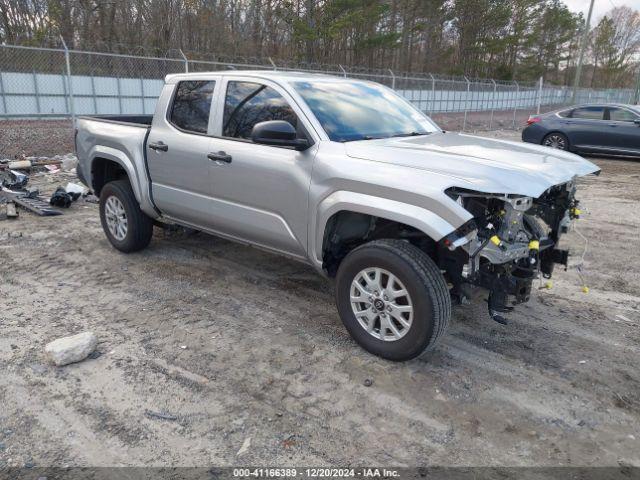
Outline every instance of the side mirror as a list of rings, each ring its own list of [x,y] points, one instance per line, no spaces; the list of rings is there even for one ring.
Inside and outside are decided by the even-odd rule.
[[[272,120],[258,123],[252,128],[251,137],[254,143],[276,146],[292,147],[299,151],[306,150],[309,146],[309,140],[297,138],[297,133],[294,127],[288,122],[280,120]]]
[[[640,126],[640,118],[636,118],[635,120],[634,118],[634,123],[639,126]]]

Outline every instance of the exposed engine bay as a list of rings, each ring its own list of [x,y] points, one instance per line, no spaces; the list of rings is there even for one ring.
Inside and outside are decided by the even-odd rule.
[[[572,221],[580,216],[579,203],[575,198],[575,181],[551,187],[538,198],[512,195],[487,194],[460,189],[449,189],[446,193],[475,217],[443,240],[439,253],[441,265],[453,287],[452,296],[463,304],[473,293],[476,286],[488,290],[488,308],[490,316],[499,323],[508,323],[502,314],[512,311],[514,306],[529,300],[533,281],[538,278],[548,278],[552,276],[555,264],[563,265],[566,269],[568,262],[568,251],[558,248],[560,236],[567,232]]]

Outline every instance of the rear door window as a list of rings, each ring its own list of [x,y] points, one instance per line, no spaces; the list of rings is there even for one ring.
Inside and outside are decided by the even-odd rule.
[[[574,109],[572,113],[572,118],[582,119],[599,120],[603,120],[604,107],[597,107],[582,107]]]
[[[170,115],[170,122],[175,126],[182,130],[189,132],[203,134],[207,133],[213,93],[215,86],[215,81],[183,81],[178,83],[176,90]]]
[[[298,129],[298,122],[297,117],[290,105],[275,89],[259,83],[239,81],[230,81],[228,83],[225,101],[223,121],[223,137],[250,139],[252,130],[255,124],[265,121],[276,120],[283,120],[292,124],[294,128]]]
[[[625,109],[619,108],[608,108],[609,116],[610,121],[632,122],[639,117],[630,111]]]

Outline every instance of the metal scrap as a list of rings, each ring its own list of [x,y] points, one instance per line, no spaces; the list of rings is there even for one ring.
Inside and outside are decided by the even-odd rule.
[[[62,215],[61,211],[53,208],[40,198],[30,198],[26,192],[14,192],[3,190],[0,193],[0,198],[6,198],[9,202],[7,206],[12,202],[17,205],[41,216],[47,216]]]

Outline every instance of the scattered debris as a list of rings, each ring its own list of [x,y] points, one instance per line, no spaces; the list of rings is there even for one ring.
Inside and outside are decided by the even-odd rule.
[[[0,192],[0,198],[5,198],[10,202],[16,203],[15,204],[41,216],[50,216],[63,214],[62,212],[52,208],[44,201],[40,197],[31,198],[28,193],[12,192],[4,190]]]
[[[18,161],[13,161],[8,163],[8,165],[7,165],[9,169],[30,169],[32,165],[30,161],[28,160],[16,160]]]
[[[85,187],[76,183],[69,182],[65,187],[65,191],[70,194],[77,194],[78,196],[87,194],[89,190]]]
[[[236,454],[236,456],[240,456],[244,454],[249,450],[251,443],[251,437],[247,437],[244,441],[241,447]]]
[[[148,410],[145,410],[145,415],[150,418],[154,418],[171,421],[175,421],[179,418],[178,417],[173,415],[161,412],[156,412]]]
[[[69,208],[73,200],[71,195],[65,191],[64,187],[58,187],[51,197],[49,201],[50,205],[59,207],[64,208]]]
[[[11,201],[6,204],[6,214],[8,218],[16,218],[18,217],[18,213],[14,202]]]
[[[79,362],[85,359],[95,350],[97,343],[97,336],[92,332],[84,332],[79,334],[58,339],[46,345],[45,350],[52,362],[57,366],[63,366],[72,363]]]
[[[363,384],[365,387],[369,387],[373,385],[373,380],[368,378],[364,380]]]
[[[69,182],[66,187],[58,187],[50,199],[50,204],[56,206],[64,208],[69,208],[72,202],[77,201],[81,196],[89,194],[89,190],[83,186],[75,183]]]
[[[23,189],[26,185],[28,181],[29,177],[22,173],[14,170],[10,170],[3,174],[3,178],[1,184],[4,187],[11,189]]]
[[[38,189],[34,187],[29,187],[25,189],[26,194],[26,198],[33,199],[34,199],[38,198],[39,194],[39,189]]]

